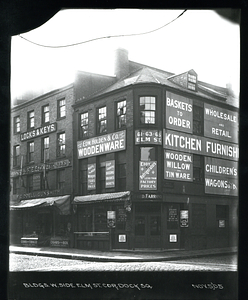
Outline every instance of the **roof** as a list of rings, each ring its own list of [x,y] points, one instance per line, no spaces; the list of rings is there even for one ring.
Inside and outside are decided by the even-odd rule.
[[[126,191],[122,192],[107,193],[99,194],[94,194],[83,196],[76,196],[73,201],[73,204],[82,204],[86,203],[88,204],[94,202],[101,202],[116,201],[120,201],[129,200],[130,198],[130,191]]]
[[[182,87],[169,80],[168,80],[171,76],[165,71],[150,67],[146,66],[133,72],[122,78],[113,84],[98,91],[92,94],[88,98],[90,99],[122,88],[143,83],[149,83],[160,84],[169,87],[174,88],[178,90],[185,91],[185,88]],[[221,101],[222,103],[227,99],[227,95],[217,90],[208,88],[199,83],[198,86],[199,87],[198,91],[193,91],[187,90],[188,94],[196,95],[216,101]]]
[[[27,200],[23,200],[18,203],[19,204],[12,205],[10,206],[10,210],[16,210],[27,209],[45,207],[53,206],[57,207],[62,215],[68,215],[70,212],[70,195],[67,195],[63,196],[45,198],[39,198]]]

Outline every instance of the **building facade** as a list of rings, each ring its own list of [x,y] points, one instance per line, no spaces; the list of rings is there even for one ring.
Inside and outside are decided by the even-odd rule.
[[[12,151],[10,165],[11,165],[10,218],[10,242],[16,244],[20,243],[27,245],[49,245],[53,246],[60,245],[68,246],[70,244],[71,226],[72,223],[70,203],[72,199],[72,174],[73,152],[72,145],[73,141],[72,136],[72,106],[74,99],[74,95],[73,84],[64,88],[56,90],[16,106],[12,109],[11,116],[12,125],[11,128],[11,147]]]
[[[117,55],[116,70],[117,82],[83,99],[75,98],[74,111],[74,190],[73,211],[75,247],[86,249],[199,249],[231,246],[237,244],[238,166],[238,107],[231,102],[227,89],[214,86],[198,81],[197,73],[193,70],[177,75],[129,61],[126,50],[121,50]]]
[[[79,71],[73,84],[14,107],[12,113],[11,204],[11,231],[12,243],[17,243],[21,240],[25,243],[34,237],[42,244],[57,246],[67,246],[83,249],[113,250],[128,249],[197,249],[223,247],[237,245],[238,222],[237,218],[238,198],[238,154],[239,109],[237,102],[229,90],[199,81],[195,70],[190,70],[178,75],[130,61],[126,49],[117,49],[115,59],[115,76],[106,76]]]

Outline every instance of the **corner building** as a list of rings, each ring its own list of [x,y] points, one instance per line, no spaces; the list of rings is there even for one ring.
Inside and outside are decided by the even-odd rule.
[[[199,249],[232,246],[237,245],[238,169],[238,145],[239,113],[237,101],[231,94],[229,89],[215,86],[199,81],[197,74],[193,69],[177,75],[148,66],[129,61],[127,51],[119,48],[116,53],[116,78],[108,77],[109,85],[101,88],[92,84],[92,93],[85,96],[83,88],[75,84],[75,99],[73,119],[73,130],[74,136],[73,147],[74,155],[73,182],[74,198],[72,202],[74,238],[74,247],[84,249]]]

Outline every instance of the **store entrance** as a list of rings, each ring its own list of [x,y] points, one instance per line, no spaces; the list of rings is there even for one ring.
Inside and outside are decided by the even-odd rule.
[[[135,208],[135,248],[161,248],[161,221],[160,204],[154,203],[149,204],[137,204]]]

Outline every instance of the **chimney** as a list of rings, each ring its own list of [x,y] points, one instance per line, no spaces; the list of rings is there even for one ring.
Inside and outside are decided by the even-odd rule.
[[[126,76],[129,74],[129,67],[128,52],[127,50],[122,48],[119,48],[115,50],[115,62],[114,60],[115,73],[117,80]]]

